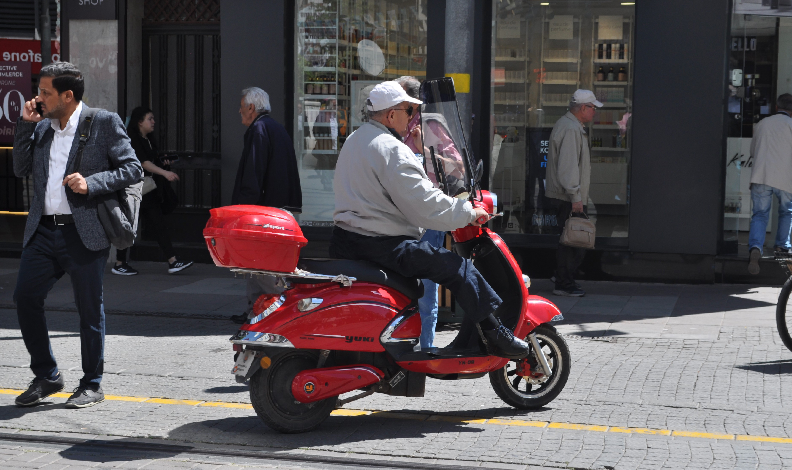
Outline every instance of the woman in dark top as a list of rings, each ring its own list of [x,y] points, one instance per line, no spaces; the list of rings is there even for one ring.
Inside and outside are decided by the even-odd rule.
[[[168,263],[168,273],[175,273],[187,268],[192,265],[192,261],[178,261],[172,247],[168,214],[172,211],[176,203],[175,194],[170,186],[171,182],[179,180],[179,175],[169,170],[169,161],[160,159],[157,150],[157,144],[153,137],[153,133],[155,122],[153,113],[150,109],[143,107],[137,107],[132,112],[128,132],[132,146],[143,167],[145,176],[153,177],[157,187],[143,196],[140,209],[141,217],[145,220],[145,224],[156,233],[158,243]],[[135,275],[139,272],[128,265],[128,249],[117,251],[117,261],[111,272],[118,275]]]

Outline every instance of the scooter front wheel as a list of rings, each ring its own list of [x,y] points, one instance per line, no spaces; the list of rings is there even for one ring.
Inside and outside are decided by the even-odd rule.
[[[531,354],[525,359],[511,361],[501,369],[489,372],[490,381],[495,392],[504,402],[518,409],[533,409],[541,407],[555,399],[565,386],[570,372],[571,358],[567,344],[558,332],[550,325],[544,324],[539,326],[533,331],[550,367],[551,372],[549,376],[543,374],[536,352],[532,347]]]
[[[296,375],[304,370],[316,368],[319,355],[310,351],[291,351],[276,357],[268,369],[259,369],[250,379],[250,396],[253,407],[257,414],[269,427],[283,433],[298,433],[310,431],[318,427],[322,422],[328,418],[336,406],[337,396],[306,404],[298,402],[292,394],[291,385]]]

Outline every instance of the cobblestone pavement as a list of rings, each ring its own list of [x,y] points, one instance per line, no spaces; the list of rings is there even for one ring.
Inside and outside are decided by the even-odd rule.
[[[282,435],[268,429],[250,408],[247,386],[236,384],[230,374],[232,353],[227,339],[236,327],[228,321],[111,314],[107,321],[105,393],[117,398],[84,410],[65,410],[62,396],[29,410],[13,406],[14,390],[24,389],[31,378],[14,311],[0,309],[0,458],[14,463],[3,468],[39,467],[64,452],[62,448],[3,440],[7,433],[109,439],[285,453],[310,452],[359,460],[361,467],[370,459],[401,459],[418,464],[504,468],[649,469],[792,468],[792,353],[782,345],[773,326],[776,289],[741,286],[681,286],[605,283],[587,283],[588,296],[580,300],[550,298],[558,303],[568,320],[558,327],[568,342],[574,360],[568,385],[558,398],[540,411],[526,412],[513,409],[498,399],[486,378],[459,382],[428,380],[425,398],[373,396],[351,403],[312,434]],[[47,314],[54,348],[70,388],[81,376],[76,312],[54,311]],[[207,465],[238,465],[235,461],[212,456],[174,454],[155,458],[141,451],[123,461],[129,466],[160,468]],[[241,460],[239,465],[267,468],[326,468],[317,463]],[[100,458],[55,464],[109,467],[121,463]],[[15,463],[26,455],[39,455],[38,463]],[[542,295],[549,287],[538,281],[531,291]],[[439,336],[447,342],[455,332],[445,331]],[[174,399],[141,401],[153,396]]]

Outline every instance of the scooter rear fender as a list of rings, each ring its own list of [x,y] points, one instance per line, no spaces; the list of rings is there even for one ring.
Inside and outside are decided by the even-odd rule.
[[[282,294],[285,298],[281,306],[267,316],[252,324],[244,324],[240,332],[267,333],[285,338],[283,345],[301,349],[319,349],[370,352],[384,352],[378,336],[396,315],[410,304],[410,300],[398,291],[373,283],[356,282],[350,287],[342,287],[334,283],[312,284],[297,284]],[[310,309],[302,311],[297,307],[301,299],[312,299]]]

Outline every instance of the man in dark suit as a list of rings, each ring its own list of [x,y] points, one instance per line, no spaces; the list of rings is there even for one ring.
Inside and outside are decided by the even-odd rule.
[[[117,114],[99,110],[94,117],[90,137],[85,146],[80,168],[73,167],[79,140],[79,125],[81,117],[89,108],[82,103],[84,81],[80,71],[69,62],[56,62],[41,69],[38,97],[26,103],[16,127],[13,154],[14,171],[17,177],[33,176],[34,191],[23,239],[23,250],[14,297],[22,335],[31,359],[31,368],[35,376],[28,389],[15,400],[18,406],[31,406],[64,388],[64,376],[58,369],[50,344],[44,309],[44,300],[56,281],[66,273],[70,275],[79,314],[83,377],[65,405],[69,408],[82,408],[104,401],[104,395],[100,385],[103,372],[105,321],[103,306],[103,275],[110,245],[97,214],[97,206],[102,197],[142,180],[142,168],[130,144],[121,120]]]
[[[265,91],[256,87],[243,89],[239,112],[243,125],[247,126],[244,138],[244,147],[238,170],[232,195],[232,204],[243,204],[258,205],[279,208],[298,213],[302,211],[302,195],[295,151],[291,138],[285,128],[270,116],[271,108],[269,97]],[[277,278],[270,276],[256,276],[249,280],[247,290],[249,305],[247,313],[232,316],[231,320],[238,323],[245,323],[253,305],[260,295],[280,293],[284,289],[277,285]]]

